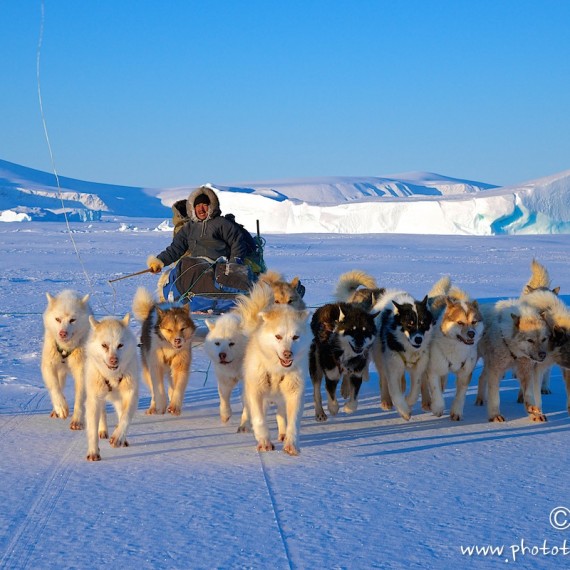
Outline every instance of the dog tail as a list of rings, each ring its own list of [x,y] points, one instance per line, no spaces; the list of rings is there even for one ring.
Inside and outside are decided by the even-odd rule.
[[[341,275],[337,284],[334,295],[337,301],[345,302],[349,300],[354,293],[360,286],[368,289],[377,289],[378,287],[376,280],[371,276],[365,272],[360,270],[353,270]]]
[[[432,287],[428,294],[429,298],[440,296],[448,296],[451,286],[451,278],[447,275],[439,279]]]
[[[151,293],[143,287],[139,287],[136,292],[133,301],[132,309],[135,316],[140,322],[144,322],[151,312],[155,305],[155,301]]]
[[[268,270],[259,276],[259,281],[266,283],[270,285],[274,284],[281,281],[285,281],[283,275],[273,270]]]
[[[273,292],[270,286],[262,282],[255,284],[248,295],[239,295],[236,299],[236,304],[235,311],[242,320],[244,333],[247,335],[252,333],[258,327],[260,320],[259,313],[273,304],[274,300]]]
[[[536,289],[543,288],[550,288],[550,278],[547,269],[537,261],[533,258],[531,265],[531,276],[529,280],[526,284],[523,289],[523,294],[527,294],[531,292]]]

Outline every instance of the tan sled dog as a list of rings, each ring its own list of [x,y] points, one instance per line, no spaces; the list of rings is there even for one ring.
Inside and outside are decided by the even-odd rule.
[[[255,286],[248,296],[239,297],[237,310],[242,318],[244,325],[244,331],[248,339],[244,360],[244,381],[246,397],[258,451],[270,451],[275,448],[270,439],[266,418],[266,409],[269,403],[276,403],[279,440],[284,442],[283,451],[290,455],[297,455],[299,451],[299,431],[304,399],[305,381],[308,371],[308,351],[311,338],[307,320],[310,311],[295,309],[289,305],[273,305],[273,294],[271,289],[262,283]]]
[[[147,414],[163,414],[167,411],[174,415],[180,415],[188,382],[192,357],[191,340],[196,328],[189,312],[189,306],[169,303],[157,304],[149,291],[141,287],[137,290],[133,302],[133,312],[138,320],[142,322],[141,346],[143,377],[151,391],[152,397]],[[169,389],[169,403],[167,408],[164,381],[165,374],[168,373]]]
[[[89,333],[89,318],[91,311],[88,303],[89,295],[81,297],[75,292],[70,290],[65,290],[54,297],[47,292],[48,305],[43,315],[44,327],[44,339],[41,364],[41,369],[44,382],[49,392],[53,408],[50,417],[65,419],[69,414],[69,407],[63,392],[67,375],[71,373],[75,382],[75,401],[70,426],[71,430],[79,430],[84,428],[84,422],[85,390],[84,385],[84,366],[85,356],[84,345]]]
[[[108,442],[114,447],[129,446],[126,438],[128,429],[138,404],[138,368],[135,337],[129,329],[129,314],[121,320],[107,317],[99,321],[90,316],[91,332],[86,347],[85,381],[86,387],[86,421],[88,449],[87,461],[97,461],[101,460],[98,439],[108,438],[105,408],[105,403],[108,399],[115,407],[118,417],[118,423]]]
[[[506,370],[514,366],[523,386],[532,385],[540,380],[534,364],[544,363],[549,348],[550,332],[545,320],[535,308],[518,300],[505,300],[490,306],[482,305],[485,330],[478,346],[478,352],[484,361],[484,367],[479,379],[478,392],[476,404],[483,405],[486,387],[488,391],[488,401],[487,405],[489,421],[504,422],[505,418],[500,413],[499,384]],[[545,421],[545,417],[540,411],[530,408],[527,410],[532,421]]]
[[[273,303],[278,304],[289,305],[299,310],[304,309],[306,306],[299,292],[298,287],[300,282],[299,277],[295,277],[288,283],[283,276],[274,270],[269,270],[259,276],[259,282],[268,284],[271,288],[273,293]]]

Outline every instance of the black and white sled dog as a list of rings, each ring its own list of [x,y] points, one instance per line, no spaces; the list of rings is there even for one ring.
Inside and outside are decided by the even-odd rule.
[[[88,301],[89,295],[81,296],[70,290],[64,290],[55,297],[47,293],[48,305],[43,315],[44,329],[44,339],[41,363],[41,369],[44,382],[49,392],[53,408],[50,417],[65,419],[69,414],[69,407],[63,391],[68,373],[73,376],[75,384],[75,401],[70,426],[71,430],[79,430],[84,428],[84,417],[85,397],[84,376],[85,354],[84,346],[90,329],[89,324],[89,317],[92,313]]]
[[[308,322],[309,311],[296,309],[289,305],[275,304],[271,288],[264,283],[254,285],[248,296],[238,297],[237,309],[242,319],[244,332],[248,338],[243,365],[245,394],[258,451],[270,451],[275,448],[270,439],[266,418],[268,404],[277,403],[277,421],[280,441],[284,442],[283,451],[290,455],[297,455],[299,451],[299,437],[300,421],[302,416],[310,337]]]
[[[443,394],[449,373],[454,373],[456,377],[456,394],[450,410],[450,419],[458,421],[462,418],[466,394],[478,357],[477,346],[484,329],[483,318],[476,300],[471,300],[467,293],[456,287],[452,287],[450,278],[446,275],[436,283],[428,294],[430,310],[435,317],[435,325],[429,348],[429,362],[422,384],[422,408],[431,410],[434,415],[441,416],[444,410]]]
[[[353,270],[340,275],[334,294],[337,301],[357,304],[364,310],[369,311],[380,298],[386,289],[378,287],[375,278],[360,270]]]
[[[422,379],[429,361],[429,347],[433,331],[434,318],[428,307],[428,295],[422,301],[418,301],[405,291],[386,290],[374,306],[371,312],[379,312],[376,320],[379,331],[377,340],[373,346],[373,358],[380,377],[381,405],[382,409],[391,409],[393,403],[402,418],[409,420],[411,416],[411,407],[417,402],[420,392]],[[410,378],[410,391],[405,398],[405,375],[408,371]]]
[[[368,313],[357,305],[340,302],[321,306],[313,315],[310,326],[313,334],[313,339],[309,354],[309,370],[313,386],[316,421],[327,421],[327,416],[322,407],[321,384],[324,374],[327,393],[327,405],[330,414],[336,415],[340,407],[336,397],[336,391],[339,380],[343,378],[342,394],[347,400],[344,406],[345,413],[352,413],[357,410],[359,392],[363,378],[367,379],[367,375],[371,348],[376,339],[377,329],[373,314]]]
[[[101,459],[98,442],[99,438],[104,439],[108,438],[105,405],[107,400],[113,404],[118,416],[118,423],[109,440],[113,447],[128,447],[127,432],[138,404],[138,381],[139,371],[135,337],[129,329],[129,314],[122,319],[107,317],[98,322],[93,316],[89,318],[91,330],[86,346],[85,376],[86,396],[86,427],[88,447],[87,461],[97,461]]]

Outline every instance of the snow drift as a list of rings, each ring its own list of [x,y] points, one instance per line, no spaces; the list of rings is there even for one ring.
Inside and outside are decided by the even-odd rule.
[[[264,233],[385,233],[469,235],[529,234],[570,233],[570,170],[558,174],[512,186],[500,188],[484,183],[453,178],[426,172],[407,173],[384,177],[333,177],[314,179],[287,180],[211,186],[219,193],[223,213],[231,212],[252,232],[258,219]],[[61,219],[64,207],[74,221],[100,220],[103,215],[170,218],[170,205],[177,200],[187,197],[194,187],[155,189],[108,185],[59,177],[59,187],[54,175],[27,168],[0,160],[0,221],[52,220]]]

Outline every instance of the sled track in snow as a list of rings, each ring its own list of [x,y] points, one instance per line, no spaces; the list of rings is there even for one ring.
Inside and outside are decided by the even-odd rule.
[[[68,467],[71,459],[79,453],[79,447],[84,444],[83,438],[76,438],[74,442],[55,464],[47,475],[45,482],[38,492],[33,494],[37,497],[32,504],[25,518],[19,525],[8,542],[4,554],[0,560],[0,566],[3,570],[27,568],[29,560],[33,554],[37,543],[56,506],[59,499],[64,490],[72,472]]]
[[[275,522],[283,545],[285,555],[287,559],[289,568],[291,570],[294,568],[291,558],[286,538],[283,531],[282,526],[278,512],[275,497],[270,484],[262,453],[258,452],[259,457],[260,459],[261,469],[269,498],[273,509]]]
[[[26,403],[20,405],[21,412],[13,413],[4,415],[0,415],[0,433],[5,434],[9,433],[15,429],[29,417],[29,413],[33,413],[38,411],[48,392],[38,392],[31,397]]]

